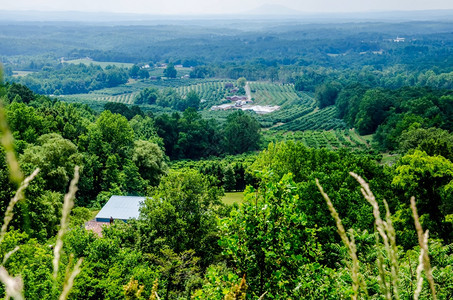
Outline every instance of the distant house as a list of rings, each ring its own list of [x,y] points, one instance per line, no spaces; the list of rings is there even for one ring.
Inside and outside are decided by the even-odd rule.
[[[179,65],[174,65],[175,68],[183,68],[183,65],[181,64],[177,64]]]
[[[405,42],[405,38],[399,37],[398,37],[392,41],[397,42],[399,43],[400,42]]]
[[[139,215],[139,209],[141,204],[145,201],[145,197],[133,196],[112,196],[95,217],[95,222],[110,222],[111,219],[116,220],[120,220],[125,221],[132,219],[138,219]]]
[[[230,89],[234,88],[234,87],[233,83],[225,83],[224,88],[226,89]]]

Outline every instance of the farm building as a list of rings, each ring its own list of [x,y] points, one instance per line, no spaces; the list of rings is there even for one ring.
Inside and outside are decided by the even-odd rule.
[[[226,99],[231,101],[246,100],[249,98],[246,96],[241,96],[235,95],[233,96],[227,96]]]
[[[112,196],[95,217],[96,222],[109,222],[111,219],[116,220],[121,220],[126,221],[133,218],[137,219],[139,216],[139,209],[141,204],[145,201],[145,197],[133,196]]]

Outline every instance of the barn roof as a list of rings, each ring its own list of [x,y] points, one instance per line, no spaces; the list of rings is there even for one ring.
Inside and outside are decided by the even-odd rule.
[[[126,220],[134,218],[138,220],[140,204],[145,201],[145,197],[133,196],[112,196],[96,216],[96,221],[101,222],[108,222],[112,216],[113,219]]]

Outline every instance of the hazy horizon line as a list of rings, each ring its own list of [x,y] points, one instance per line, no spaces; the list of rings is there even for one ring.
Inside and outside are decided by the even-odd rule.
[[[209,13],[158,13],[125,12],[111,11],[97,11],[75,10],[51,10],[29,9],[20,10],[16,9],[13,10],[0,8],[0,12],[19,13],[78,13],[101,14],[137,15],[154,16],[220,16],[241,15],[251,13],[262,7],[258,7],[255,9],[232,13],[231,12],[225,13],[217,13],[213,12]],[[442,12],[453,11],[453,8],[437,9],[416,9],[400,10],[384,9],[380,10],[372,9],[368,10],[334,11],[303,11],[287,8],[293,11],[293,12],[285,14],[286,13],[261,13],[257,12],[256,14],[269,15],[301,15],[299,14],[308,15],[341,15],[346,14],[369,13],[403,13],[436,12]],[[280,6],[286,8],[285,6]]]

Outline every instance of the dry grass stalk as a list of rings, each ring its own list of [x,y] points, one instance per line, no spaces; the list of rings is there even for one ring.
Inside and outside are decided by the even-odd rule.
[[[17,245],[14,249],[5,254],[5,255],[3,259],[2,265],[6,265],[5,264],[11,255],[18,251],[21,248],[18,246]]]
[[[16,205],[18,201],[22,200],[24,198],[24,194],[23,193],[33,179],[38,173],[40,169],[36,169],[35,171],[22,182],[15,195],[11,200],[9,203],[7,208],[5,212],[4,221],[1,229],[0,236],[0,244],[2,243],[4,238],[7,231],[8,226],[14,215],[13,210],[14,206]]]
[[[384,245],[390,261],[390,281],[387,281],[386,277],[386,267],[384,263],[383,258],[378,256],[378,266],[379,272],[385,272],[378,277],[383,281],[381,285],[384,289],[384,294],[387,299],[392,299],[392,294],[395,299],[399,299],[398,284],[398,255],[396,243],[396,235],[392,224],[389,210],[387,202],[384,199],[384,203],[386,208],[386,219],[384,222],[381,217],[378,203],[367,182],[361,177],[355,173],[351,172],[349,174],[357,180],[361,186],[361,191],[365,199],[369,202],[373,209],[373,214],[375,221],[376,229],[382,239]]]
[[[424,254],[424,250],[422,247],[420,252],[419,259],[419,264],[416,270],[416,278],[417,284],[416,289],[414,293],[414,300],[418,300],[420,294],[422,290],[423,282],[423,278],[421,275],[424,268],[423,259]]]
[[[391,275],[393,291],[396,299],[399,299],[398,286],[398,275],[399,271],[398,262],[398,249],[396,243],[396,233],[393,226],[389,207],[387,202],[385,199],[383,200],[386,210],[386,214],[385,229],[390,242],[389,256],[391,262]]]
[[[62,215],[60,223],[60,228],[58,232],[57,237],[56,243],[54,248],[54,252],[53,267],[54,267],[53,278],[56,280],[58,273],[59,264],[60,260],[61,252],[63,245],[63,237],[67,230],[69,223],[69,214],[74,204],[75,195],[77,190],[77,185],[79,178],[79,166],[75,166],[74,176],[70,184],[69,190],[67,194],[65,195],[64,200]]]
[[[386,266],[385,264],[383,255],[380,249],[376,249],[377,257],[377,266],[379,275],[378,280],[378,284],[379,282],[381,292],[385,295],[386,299],[390,299],[388,298],[391,297],[390,288],[389,284],[386,279]],[[379,236],[375,234],[376,241],[376,245],[380,244],[379,243]]]
[[[246,292],[247,288],[248,288],[246,283],[245,274],[244,274],[242,278],[240,283],[237,285],[233,285],[233,286],[230,292],[227,295],[226,294],[224,299],[227,300],[245,300],[246,298]]]
[[[7,123],[5,112],[2,106],[0,104],[0,132],[2,133],[1,138],[1,142],[5,149],[6,160],[10,173],[10,177],[12,181],[18,184],[23,181],[23,175],[20,169],[19,164],[17,160],[14,148],[14,142],[13,144],[14,139],[12,134]]]
[[[350,241],[347,235],[344,227],[340,218],[329,197],[324,191],[317,178],[315,180],[318,188],[323,197],[326,201],[330,212],[332,216],[336,222],[337,230],[345,246],[347,247],[349,256],[351,257],[352,261],[351,275],[353,283],[353,293],[352,299],[358,299],[359,288],[360,284],[359,275],[359,263],[356,251],[356,247],[353,240]]]
[[[432,298],[435,300],[437,299],[436,294],[435,286],[430,263],[428,245],[428,230],[424,233],[420,222],[418,213],[415,202],[415,198],[411,196],[411,207],[414,219],[414,221],[418,237],[420,248],[424,255],[420,254],[423,258],[422,263],[418,266],[423,265],[425,272],[426,276],[430,286],[431,294]]]
[[[160,300],[160,299],[157,293],[158,287],[158,278],[156,278],[153,285],[151,293],[149,300]]]
[[[65,300],[69,294],[69,293],[72,288],[74,281],[75,277],[79,274],[81,270],[80,266],[81,266],[83,260],[79,259],[74,267],[73,271],[69,272],[69,264],[66,271],[65,281],[64,283],[62,292],[59,298],[59,300]]]
[[[267,293],[267,291],[265,292],[260,296],[258,300],[263,300],[265,296]]]
[[[11,277],[3,266],[0,266],[0,280],[5,286],[6,299],[9,299],[9,297],[12,297],[17,300],[21,300],[24,299],[23,294],[23,282],[21,278],[19,277]]]
[[[161,300],[157,293],[157,291],[155,291],[154,294],[156,298],[156,300]]]

